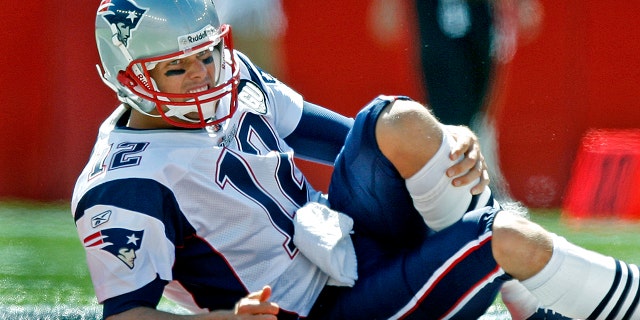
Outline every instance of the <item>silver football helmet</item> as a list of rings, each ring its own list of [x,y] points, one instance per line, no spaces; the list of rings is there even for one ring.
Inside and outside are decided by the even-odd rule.
[[[102,0],[96,15],[96,41],[104,72],[102,76],[104,82],[117,93],[119,100],[150,116],[161,117],[173,125],[194,128],[215,125],[231,117],[237,107],[237,88],[239,80],[239,70],[234,57],[230,26],[220,24],[213,0]],[[205,91],[194,93],[166,93],[159,91],[149,72],[160,62],[178,59],[204,51],[211,50],[215,69],[215,85]],[[219,106],[219,100],[230,94],[230,106]],[[188,115],[199,114],[198,119]],[[225,110],[225,114],[220,115],[220,110]]]

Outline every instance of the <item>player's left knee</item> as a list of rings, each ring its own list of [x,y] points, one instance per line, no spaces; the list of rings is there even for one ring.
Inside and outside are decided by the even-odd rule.
[[[436,133],[440,131],[440,124],[427,107],[415,101],[409,100],[396,100],[385,107],[378,121],[378,125],[382,125],[393,128],[394,130],[405,131],[405,133],[414,133],[417,131],[425,131],[433,133]]]
[[[403,177],[407,178],[413,175],[428,162],[439,149],[443,138],[443,130],[438,121],[434,118],[426,107],[414,101],[397,100],[385,108],[377,119],[375,132],[376,140],[381,151],[391,162]]]

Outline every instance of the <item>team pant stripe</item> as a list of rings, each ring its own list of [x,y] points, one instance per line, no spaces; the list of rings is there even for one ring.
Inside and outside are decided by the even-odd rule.
[[[626,300],[632,285],[632,280],[633,276],[631,268],[625,263],[623,263],[627,270],[627,279],[622,293],[616,304],[606,319],[609,320],[613,320],[617,316]]]
[[[587,319],[597,319],[605,308],[607,306],[619,285],[622,275],[622,271],[620,261],[616,260],[616,271],[613,283],[610,288],[610,289],[603,299],[602,299],[600,303],[592,313]]]
[[[638,306],[638,304],[640,300],[640,277],[636,280],[637,284],[635,296],[629,308],[625,314],[622,319],[631,319],[631,317]],[[631,273],[630,278],[632,275]]]
[[[442,310],[438,314],[444,315],[452,304],[447,305],[442,301],[432,301],[436,299],[424,301],[432,292],[435,296],[445,298],[448,296],[443,293],[447,290],[447,281],[452,282],[456,280],[449,280],[449,278],[455,278],[461,276],[461,274],[452,274],[454,270],[458,272],[468,271],[463,262],[471,255],[488,244],[487,250],[490,250],[491,233],[486,233],[477,239],[468,243],[455,254],[446,261],[434,273],[408,303],[389,319],[401,319],[408,316],[424,303],[434,304],[429,306],[429,310],[434,309]],[[451,292],[450,297],[460,296],[466,292]],[[486,270],[482,277],[483,278],[496,266],[494,265],[490,270]],[[455,268],[462,264],[459,271]],[[478,274],[482,273],[482,270],[477,270]]]
[[[457,302],[445,315],[442,319],[449,319],[454,316],[483,288],[490,283],[494,281],[498,277],[505,273],[499,266],[497,266],[492,272],[488,274],[482,279],[457,301]]]

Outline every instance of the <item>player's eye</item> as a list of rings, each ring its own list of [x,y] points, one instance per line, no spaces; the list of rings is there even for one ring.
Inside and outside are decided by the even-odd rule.
[[[206,50],[201,52],[200,51],[197,55],[197,59],[198,58],[205,64],[209,64],[213,62],[213,56],[211,51],[210,50]]]
[[[166,70],[164,74],[166,76],[174,76],[181,75],[185,74],[186,70],[182,67],[183,60],[181,59],[177,59],[169,61],[168,61],[166,65],[165,64]]]
[[[202,60],[203,63],[205,64],[209,64],[213,62],[214,60],[212,55],[211,55],[207,57]]]

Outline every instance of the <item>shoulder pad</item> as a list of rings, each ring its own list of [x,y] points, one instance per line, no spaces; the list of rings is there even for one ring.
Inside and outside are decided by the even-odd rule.
[[[266,96],[263,90],[255,83],[251,81],[246,79],[242,79],[238,87],[238,101],[239,103],[256,112],[263,115],[267,113],[267,109]]]

